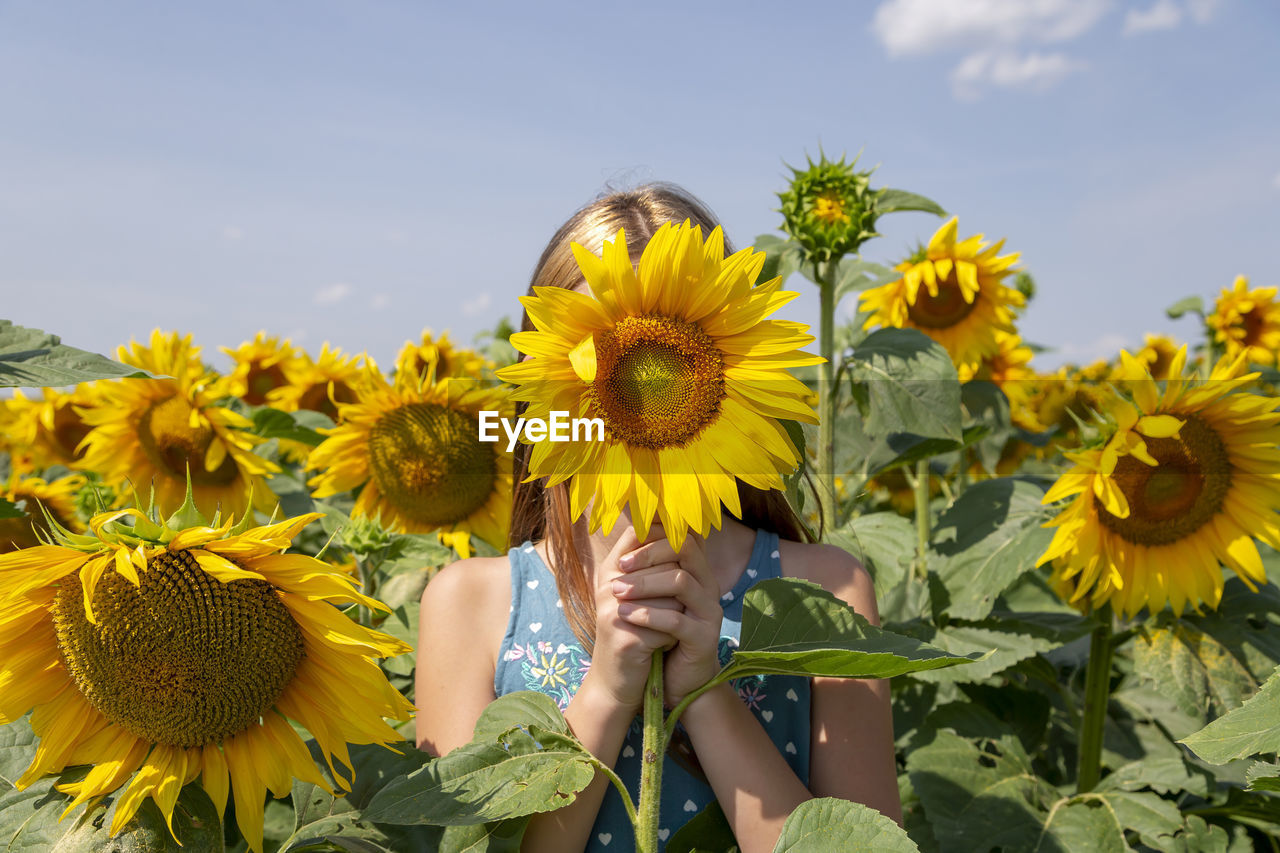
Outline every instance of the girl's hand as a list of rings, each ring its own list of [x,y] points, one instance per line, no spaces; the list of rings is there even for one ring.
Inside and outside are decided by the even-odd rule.
[[[633,714],[641,708],[653,651],[670,649],[678,640],[670,633],[631,617],[633,609],[638,606],[651,613],[678,613],[682,605],[674,596],[655,593],[634,596],[624,604],[614,593],[614,582],[626,576],[620,564],[630,552],[642,548],[633,527],[627,527],[601,565],[595,583],[596,631],[591,665],[582,687],[601,691],[607,699]]]
[[[648,543],[622,556],[618,564],[624,575],[613,581],[614,594],[619,599],[618,612],[628,623],[648,629],[661,631],[675,638],[678,642],[666,657],[664,672],[664,702],[672,708],[689,692],[703,685],[720,670],[718,647],[723,616],[717,580],[706,560],[704,539],[690,532],[678,554],[665,537]],[[660,601],[673,599],[682,606],[678,609],[652,606],[654,598]]]

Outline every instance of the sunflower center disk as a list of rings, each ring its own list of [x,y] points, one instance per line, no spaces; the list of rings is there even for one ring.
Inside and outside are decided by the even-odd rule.
[[[1120,457],[1113,476],[1129,503],[1130,513],[1127,518],[1118,518],[1099,506],[1100,522],[1131,543],[1150,546],[1169,544],[1188,536],[1212,518],[1220,510],[1231,482],[1230,463],[1221,437],[1195,415],[1188,417],[1180,431],[1180,438],[1145,438],[1149,453],[1160,463],[1154,467],[1130,456]]]
[[[279,364],[268,366],[263,366],[259,363],[254,363],[248,372],[245,382],[247,390],[243,397],[244,401],[252,405],[261,405],[265,403],[267,393],[286,384],[288,380]]]
[[[301,632],[269,582],[250,579],[222,583],[206,574],[188,551],[160,552],[151,558],[138,588],[111,569],[104,573],[94,589],[93,604],[97,625],[89,623],[84,613],[81,584],[75,574],[65,581],[55,600],[53,615],[61,656],[79,691],[110,721],[148,742],[186,748],[218,743],[248,727],[271,707],[292,679],[305,651]]]
[[[356,402],[357,396],[347,383],[334,379],[332,400],[330,396],[328,382],[321,382],[314,384],[301,394],[298,400],[298,405],[300,409],[322,412],[332,420],[338,420],[338,410],[334,400],[338,404],[344,404]]]
[[[386,414],[370,430],[368,444],[372,476],[383,496],[408,518],[426,525],[448,525],[462,520],[485,504],[492,493],[497,475],[497,460],[491,446],[478,441],[478,419],[468,414],[439,404],[422,402],[405,405]]]
[[[1240,342],[1245,346],[1260,346],[1262,335],[1265,328],[1265,319],[1262,311],[1254,309],[1242,315],[1241,322],[1243,329],[1243,338]]]
[[[708,334],[695,324],[656,315],[626,317],[596,339],[597,374],[592,387],[595,413],[604,420],[610,434],[631,445],[657,449],[686,444],[717,416],[725,390],[723,357]]]
[[[53,436],[60,450],[70,459],[80,459],[86,453],[84,448],[77,449],[79,444],[90,431],[91,427],[84,423],[74,410],[71,405],[58,407],[54,412],[53,425]]]
[[[193,408],[183,397],[174,396],[153,404],[143,415],[138,433],[143,451],[154,465],[174,478],[185,480],[189,469],[192,483],[199,485],[227,485],[237,477],[238,469],[235,460],[228,454],[214,471],[206,470],[204,459],[210,444],[218,439],[211,427],[203,419],[195,429],[189,424]]]
[[[941,329],[952,327],[969,315],[976,308],[977,298],[971,303],[966,301],[952,271],[947,277],[937,279],[937,296],[933,295],[923,286],[918,290],[915,302],[908,309],[909,319],[918,327],[924,328]]]

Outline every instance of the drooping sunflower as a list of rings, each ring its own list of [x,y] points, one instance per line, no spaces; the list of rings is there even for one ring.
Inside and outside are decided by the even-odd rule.
[[[347,744],[390,744],[403,740],[383,718],[406,719],[412,707],[385,679],[375,659],[410,651],[400,640],[360,626],[333,605],[358,604],[385,611],[384,605],[357,592],[355,581],[312,557],[284,553],[296,534],[316,513],[257,528],[204,521],[189,503],[165,524],[132,508],[94,516],[87,536],[58,531],[59,542],[0,555],[0,724],[8,724],[31,710],[30,724],[40,740],[33,762],[17,782],[19,788],[72,765],[93,765],[82,780],[57,785],[73,798],[68,811],[89,799],[121,789],[110,831],[116,835],[150,796],[170,823],[180,788],[197,778],[221,814],[231,789],[238,824],[252,851],[263,851],[263,804],[268,788],[276,798],[289,795],[293,777],[330,789],[290,720],[313,735],[340,786],[351,784],[334,766],[334,757],[353,775]]]
[[[360,487],[352,516],[378,518],[387,528],[409,533],[435,532],[464,557],[469,556],[471,534],[500,549],[506,546],[513,487],[512,459],[504,436],[494,443],[480,441],[479,416],[485,410],[510,418],[513,408],[503,392],[468,378],[447,378],[437,381],[431,369],[425,375],[400,374],[393,386],[371,365],[364,379],[356,384],[357,400],[341,406],[339,426],[322,432],[329,436],[311,452],[306,467],[320,471],[309,481],[318,499]]]
[[[130,484],[144,504],[152,500],[163,512],[171,512],[184,502],[189,475],[197,508],[206,513],[244,514],[252,494],[260,509],[269,510],[273,499],[261,478],[279,468],[251,451],[262,439],[248,431],[251,422],[231,410],[214,404],[220,394],[213,375],[204,369],[188,336],[164,335],[158,330],[152,333],[150,348],[135,344],[118,352],[120,361],[168,378],[116,380],[97,384],[98,405],[79,412],[90,427],[81,467],[100,472],[110,486]]]
[[[40,544],[42,535],[46,536],[51,532],[43,513],[48,512],[55,522],[62,527],[75,529],[81,527],[76,520],[76,496],[87,480],[83,475],[75,474],[49,481],[42,478],[14,474],[5,488],[0,491],[0,497],[15,503],[23,502],[25,516],[18,518],[0,518],[0,554]]]
[[[1277,287],[1269,287],[1249,289],[1247,276],[1236,276],[1231,289],[1224,288],[1216,301],[1215,308],[1205,319],[1207,325],[1214,330],[1215,343],[1225,348],[1227,357],[1232,358],[1244,351],[1249,362],[1268,365],[1276,363],[1277,353],[1280,349],[1280,302],[1276,301]]]
[[[481,377],[486,367],[493,368],[492,363],[474,351],[456,347],[449,339],[448,332],[443,332],[437,340],[430,329],[424,329],[420,343],[406,342],[397,357],[395,364],[395,374],[423,375],[433,366],[435,375],[439,379],[456,376]]]
[[[325,342],[317,360],[304,351],[299,351],[282,365],[288,383],[267,393],[266,401],[270,405],[285,411],[310,410],[322,412],[333,420],[338,420],[338,406],[356,401],[357,387],[367,373],[362,367],[367,358],[362,354],[355,356],[344,356],[339,348],[332,348]]]
[[[927,246],[894,268],[904,277],[861,293],[861,310],[872,312],[863,327],[916,328],[945,347],[959,369],[976,370],[983,359],[997,355],[999,334],[1013,335],[1015,311],[1026,304],[1023,294],[1000,283],[1008,276],[1020,253],[999,256],[1004,240],[987,247],[981,234],[957,242],[958,219],[954,216],[934,233]]]
[[[20,389],[6,405],[9,423],[6,429],[11,445],[12,461],[23,470],[40,470],[57,464],[75,468],[80,467],[84,452],[81,442],[92,428],[84,420],[82,412],[93,408],[97,400],[92,383],[79,384],[71,393],[44,387],[39,399],[27,398]]]
[[[246,403],[256,406],[266,404],[268,393],[289,383],[285,372],[285,364],[298,356],[288,338],[282,341],[276,336],[267,337],[265,332],[259,331],[253,341],[246,341],[234,350],[226,347],[220,348],[233,360],[234,368],[223,380],[226,393],[242,398]]]
[[[677,549],[689,528],[703,535],[720,523],[721,505],[739,515],[737,479],[760,489],[783,488],[782,475],[795,469],[801,458],[778,419],[816,423],[807,388],[786,369],[818,363],[823,359],[799,350],[814,340],[803,323],[766,319],[798,294],[781,290],[779,279],[755,286],[765,256],[748,248],[726,258],[719,227],[704,240],[699,226],[664,224],[645,246],[638,267],[633,267],[624,232],[604,244],[602,258],[578,244],[571,246],[591,293],[544,286],[522,300],[537,330],[513,334],[510,343],[530,358],[497,371],[499,378],[519,386],[513,397],[529,402],[525,417],[546,419],[561,411],[571,419],[600,419],[605,440],[537,441],[530,450],[530,477],[546,477],[549,487],[568,480],[572,516],[577,519],[591,502],[590,529],[610,530],[626,505],[642,539],[656,514]]]
[[[1108,409],[1114,432],[1102,446],[1067,454],[1075,465],[1044,495],[1045,504],[1074,496],[1074,500],[1046,526],[1056,527],[1054,538],[1038,563],[1054,563],[1055,585],[1071,588],[1073,604],[1110,604],[1127,616],[1147,607],[1154,611],[1169,603],[1175,612],[1219,604],[1223,586],[1222,565],[1228,566],[1252,589],[1266,580],[1254,537],[1280,549],[1280,448],[1280,398],[1241,392],[1258,374],[1244,375],[1245,356],[1220,361],[1207,382],[1182,378],[1187,349],[1179,349],[1162,393],[1143,364],[1125,352],[1121,352],[1122,379]]]

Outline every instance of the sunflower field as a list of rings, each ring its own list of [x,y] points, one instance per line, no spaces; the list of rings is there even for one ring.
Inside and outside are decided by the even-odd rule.
[[[0,435],[0,851],[517,851],[529,815],[562,807],[606,768],[576,741],[555,704],[533,692],[505,695],[480,717],[473,742],[440,759],[415,749],[412,699],[420,596],[438,569],[460,558],[506,552],[514,482],[511,447],[478,440],[480,412],[598,412],[607,428],[596,476],[572,481],[573,512],[608,530],[626,506],[639,529],[656,519],[678,540],[736,509],[736,479],[785,493],[814,536],[857,555],[873,576],[882,624],[878,629],[812,584],[761,582],[744,602],[744,642],[716,683],[755,673],[890,678],[903,826],[862,805],[818,798],[793,812],[775,851],[1280,851],[1280,336],[1278,291],[1238,277],[1207,303],[1194,296],[1169,307],[1169,316],[1198,315],[1204,335],[1184,344],[1159,335],[1106,361],[1044,370],[1017,327],[1037,288],[1017,253],[920,195],[879,186],[856,162],[809,161],[778,194],[780,228],[726,259],[720,235],[677,223],[658,232],[635,270],[620,241],[575,256],[593,293],[540,292],[523,300],[537,331],[516,332],[507,318],[466,346],[427,329],[387,367],[358,352],[308,351],[267,333],[215,353],[181,332],[158,331],[107,359],[61,344],[55,336],[0,321]],[[738,850],[723,814],[713,805],[673,832],[655,836],[654,790],[642,781],[634,849],[669,852]],[[934,214],[937,226],[909,257],[875,262],[877,219],[901,210]],[[819,289],[816,352],[803,324],[767,318],[791,300],[782,287]],[[591,460],[542,443],[531,452],[530,472],[560,482]],[[724,284],[723,300],[672,297],[655,282],[694,278]],[[674,468],[699,485],[696,500],[653,486]],[[678,407],[656,411],[657,387],[677,389]],[[661,701],[653,711],[658,753],[665,749]]]

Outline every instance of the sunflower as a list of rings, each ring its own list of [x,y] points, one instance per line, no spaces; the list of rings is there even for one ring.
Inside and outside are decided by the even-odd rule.
[[[1249,289],[1247,276],[1237,276],[1231,289],[1224,288],[1216,302],[1214,311],[1205,317],[1206,324],[1214,331],[1214,342],[1224,347],[1227,357],[1233,358],[1243,350],[1249,362],[1268,365],[1276,363],[1277,352],[1280,348],[1280,302],[1276,301],[1277,287],[1270,287]]]
[[[1174,611],[1218,605],[1224,584],[1220,564],[1229,566],[1251,589],[1265,582],[1265,572],[1253,537],[1280,549],[1280,525],[1275,514],[1280,507],[1280,399],[1256,394],[1234,393],[1256,378],[1256,374],[1243,375],[1245,356],[1219,361],[1207,383],[1183,378],[1186,348],[1179,349],[1170,368],[1172,376],[1161,393],[1144,365],[1126,352],[1121,353],[1122,376],[1107,412],[1115,430],[1103,446],[1067,454],[1075,464],[1044,496],[1045,504],[1074,496],[1073,501],[1046,526],[1056,527],[1055,537],[1038,564],[1055,563],[1055,584],[1071,586],[1076,605],[1110,603],[1127,616],[1146,606],[1155,612],[1168,602]]]
[[[374,659],[410,651],[405,643],[357,624],[332,605],[358,604],[384,611],[386,606],[357,592],[354,580],[312,557],[284,553],[299,530],[319,515],[310,514],[262,527],[205,521],[188,501],[168,523],[130,508],[94,516],[87,536],[58,531],[59,544],[43,545],[0,556],[0,725],[31,711],[31,726],[40,739],[34,760],[16,784],[20,788],[71,765],[94,765],[82,780],[57,785],[73,798],[67,809],[122,788],[109,831],[115,836],[150,796],[170,823],[180,787],[197,778],[221,814],[231,789],[240,830],[254,851],[263,851],[263,805],[267,788],[278,798],[289,794],[294,777],[330,790],[291,721],[310,731],[341,788],[351,784],[334,766],[335,757],[354,775],[346,744],[390,744],[403,739],[383,719],[406,720],[412,707],[386,680]]]
[[[470,376],[479,379],[486,368],[493,368],[492,363],[474,351],[455,347],[449,339],[447,330],[436,340],[429,328],[422,332],[421,343],[406,342],[397,357],[395,365],[396,374],[420,375],[426,373],[429,367],[433,366],[436,377]]]
[[[478,381],[465,378],[436,379],[431,369],[424,375],[401,374],[393,386],[371,365],[362,381],[356,383],[357,400],[340,406],[341,425],[321,432],[329,436],[309,454],[307,468],[321,471],[309,481],[318,499],[361,487],[352,517],[378,518],[386,527],[408,533],[438,532],[440,539],[465,557],[470,555],[470,535],[474,534],[497,549],[506,545],[513,487],[512,461],[505,439],[491,443],[480,441],[479,419],[481,411],[492,411],[508,418],[513,408],[500,390],[483,388]]]
[[[218,395],[214,375],[203,368],[188,336],[166,335],[153,331],[150,347],[120,348],[119,360],[169,378],[117,380],[98,384],[99,405],[80,412],[92,429],[85,440],[87,448],[80,467],[100,472],[109,486],[131,483],[146,503],[149,495],[164,512],[176,509],[184,500],[189,475],[198,508],[211,514],[219,504],[224,513],[240,515],[248,508],[251,493],[262,510],[270,509],[271,493],[261,479],[279,468],[251,451],[262,439],[248,431],[251,422],[231,410],[214,404]]]
[[[357,386],[367,374],[361,364],[367,360],[363,354],[356,356],[344,356],[340,350],[325,343],[318,359],[314,360],[304,351],[300,351],[282,365],[288,383],[267,393],[266,400],[269,405],[285,411],[296,411],[300,409],[319,411],[336,421],[338,417],[338,406],[356,401]]]
[[[234,362],[233,371],[224,378],[224,387],[227,394],[242,398],[246,403],[256,406],[266,404],[268,393],[289,383],[283,366],[298,355],[288,339],[282,341],[276,337],[267,337],[265,332],[259,331],[253,341],[243,342],[237,349],[221,348]]]
[[[19,390],[15,390],[13,398],[7,402],[8,423],[5,430],[12,445],[11,453],[19,469],[26,470],[40,470],[55,465],[79,468],[85,451],[81,443],[91,428],[84,420],[82,412],[93,408],[98,400],[90,383],[78,385],[71,393],[44,387],[41,399],[29,399]]]
[[[870,188],[871,171],[857,171],[856,160],[846,163],[843,155],[839,161],[829,161],[823,153],[816,164],[809,158],[807,170],[792,169],[792,179],[787,190],[778,194],[783,221],[782,229],[802,246],[813,259],[826,262],[856,251],[863,242],[876,235],[877,201],[881,192]]]
[[[42,538],[48,535],[50,529],[44,515],[45,511],[59,525],[65,528],[78,527],[76,508],[77,492],[86,485],[86,479],[83,475],[73,474],[50,482],[38,477],[25,477],[14,474],[4,489],[0,491],[0,497],[14,503],[24,502],[25,516],[20,518],[0,518],[0,554],[40,544]]]
[[[861,310],[871,312],[863,327],[905,327],[918,329],[945,347],[959,370],[976,370],[982,360],[999,353],[999,334],[1014,335],[1014,311],[1025,304],[1024,294],[1001,284],[1020,254],[998,255],[1004,240],[987,247],[980,233],[957,243],[958,219],[952,216],[916,255],[895,267],[904,277],[861,293]]]
[[[571,515],[577,519],[591,502],[590,528],[610,531],[626,504],[642,539],[656,513],[673,545],[679,548],[688,529],[704,534],[720,523],[720,505],[739,516],[737,479],[760,489],[783,489],[783,474],[795,469],[801,458],[778,418],[816,423],[807,388],[786,371],[790,367],[819,363],[823,359],[798,350],[814,340],[803,323],[764,319],[798,295],[781,289],[779,278],[755,287],[765,256],[748,248],[726,258],[718,226],[704,241],[700,227],[665,223],[649,241],[634,269],[623,231],[604,245],[602,258],[574,243],[572,248],[591,294],[543,286],[521,300],[537,330],[513,334],[510,343],[530,358],[499,370],[498,377],[520,386],[513,397],[529,402],[525,417],[548,420],[552,411],[602,422],[604,441],[535,441],[529,457],[530,477],[546,477],[548,486],[569,480]]]

